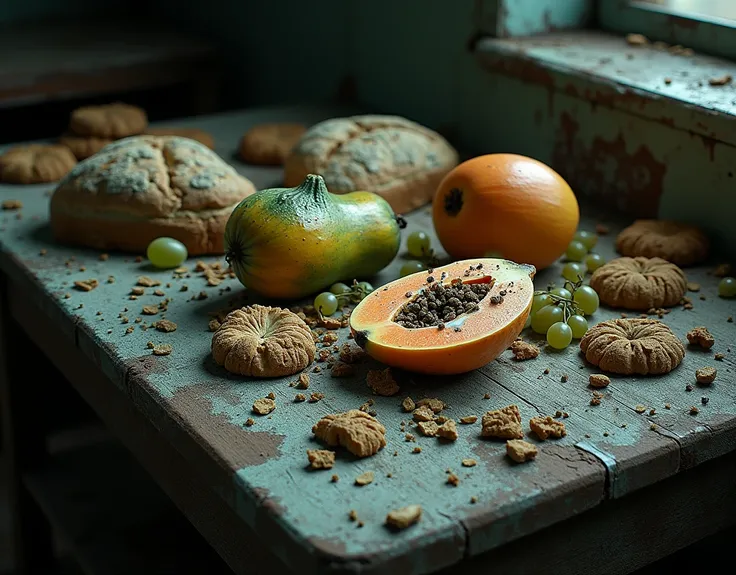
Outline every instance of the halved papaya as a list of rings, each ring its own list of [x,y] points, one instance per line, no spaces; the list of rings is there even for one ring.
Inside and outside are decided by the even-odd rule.
[[[373,358],[389,366],[426,374],[455,374],[467,372],[487,364],[509,347],[522,330],[531,309],[534,290],[532,280],[537,270],[529,264],[518,264],[508,260],[487,258],[460,261],[432,270],[415,273],[392,282],[376,290],[357,305],[350,317],[350,327],[355,341]]]

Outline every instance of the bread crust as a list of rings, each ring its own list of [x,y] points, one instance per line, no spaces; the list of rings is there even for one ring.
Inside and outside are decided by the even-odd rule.
[[[78,164],[58,185],[51,199],[51,227],[57,241],[101,249],[143,252],[152,239],[163,236],[174,237],[186,245],[190,255],[222,254],[224,229],[232,210],[242,199],[255,192],[254,184],[240,175],[213,152],[198,142],[184,138],[169,136],[137,136],[114,142],[97,154]]]
[[[458,162],[458,153],[441,135],[412,121],[396,116],[369,115],[327,120],[314,126],[304,134],[285,162],[285,185],[290,187],[299,185],[309,173],[322,175],[330,192],[339,194],[360,190],[371,191],[385,198],[396,213],[405,213],[431,202],[441,180]]]

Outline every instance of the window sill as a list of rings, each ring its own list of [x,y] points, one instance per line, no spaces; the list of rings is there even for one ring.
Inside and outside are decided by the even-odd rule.
[[[505,39],[483,38],[476,44],[475,51],[481,65],[492,72],[543,86],[552,93],[558,93],[622,111],[701,136],[708,145],[720,142],[736,146],[736,63],[697,54],[690,56],[676,55],[652,46],[629,46],[622,37],[598,31],[585,30],[551,34],[543,36]],[[733,83],[719,86],[710,85],[710,79],[733,76]]]

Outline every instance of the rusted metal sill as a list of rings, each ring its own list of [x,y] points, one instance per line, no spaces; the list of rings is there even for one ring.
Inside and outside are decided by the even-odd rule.
[[[630,46],[623,37],[593,30],[579,30],[534,37],[504,39],[482,38],[475,45],[475,53],[481,65],[490,72],[541,86],[549,92],[549,107],[553,107],[553,95],[559,94],[628,113],[695,134],[713,143],[718,142],[736,146],[736,62],[697,54],[680,55],[654,45]],[[732,81],[714,85],[714,80],[732,77]]]

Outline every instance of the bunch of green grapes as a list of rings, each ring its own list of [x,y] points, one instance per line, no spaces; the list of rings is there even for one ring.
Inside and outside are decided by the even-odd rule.
[[[315,297],[313,304],[319,315],[324,316],[331,316],[336,312],[339,306],[348,303],[358,303],[375,289],[370,283],[364,281],[360,282],[354,280],[351,287],[341,282],[336,283],[331,286],[327,292],[322,292]]]
[[[434,251],[431,247],[431,241],[429,235],[422,231],[413,231],[407,238],[407,250],[410,256],[414,258],[405,262],[400,269],[400,277],[404,277],[436,266],[438,262]]]
[[[563,266],[562,275],[565,279],[571,282],[577,282],[583,278],[586,273],[591,273],[606,263],[605,259],[599,254],[591,252],[596,245],[598,239],[597,235],[580,229],[575,235],[574,238],[567,247],[565,254],[565,258],[568,262]]]
[[[578,280],[574,283],[566,281],[564,287],[551,288],[546,291],[536,291],[533,300],[532,308],[528,322],[534,332],[546,336],[548,344],[555,349],[564,349],[569,346],[573,339],[581,339],[588,329],[588,322],[586,318],[596,312],[599,306],[599,297],[594,289]]]

